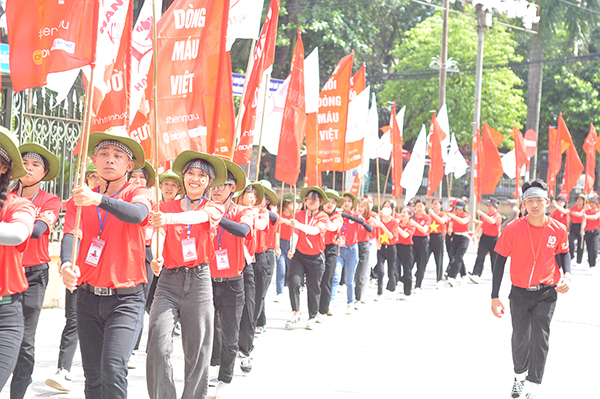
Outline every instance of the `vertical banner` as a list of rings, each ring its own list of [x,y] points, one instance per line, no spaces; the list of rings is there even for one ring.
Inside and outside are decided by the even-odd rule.
[[[349,96],[351,102],[366,88],[366,67],[364,63],[363,65],[352,77],[350,83],[350,91]]]
[[[307,114],[305,127],[306,147],[306,176],[305,180],[308,186],[322,186],[321,181],[321,174],[319,173],[320,167],[318,164],[319,161],[317,157],[318,134],[317,113],[315,112]]]
[[[430,166],[428,178],[427,196],[433,195],[440,185],[444,175],[444,158],[442,155],[442,141],[445,136],[445,134],[436,119],[436,113],[434,112],[431,123],[428,146],[428,153],[430,160]]]
[[[592,193],[593,191],[595,179],[596,157],[596,149],[598,142],[598,138],[596,130],[593,124],[590,125],[590,130],[583,145],[583,148],[586,154],[585,182],[583,192],[587,194]]]
[[[394,102],[390,117],[390,130],[392,146],[392,196],[396,197],[402,195],[403,189],[401,185],[403,166],[403,140],[401,127],[400,127],[396,118],[396,103]]]

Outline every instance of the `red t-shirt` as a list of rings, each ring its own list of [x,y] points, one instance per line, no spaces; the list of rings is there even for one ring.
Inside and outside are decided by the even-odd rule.
[[[586,219],[585,231],[590,231],[595,230],[600,228],[600,219],[590,220],[589,218],[587,221]],[[587,215],[595,215],[599,213],[600,213],[600,209],[594,211],[590,209],[589,209],[585,211],[586,216]]]
[[[483,218],[481,219],[482,223],[482,234],[489,236],[495,237],[499,236],[501,227],[502,220],[502,216],[496,211],[495,212],[485,214],[489,217],[494,219],[495,223],[493,224],[489,223]]]
[[[81,275],[79,282],[98,287],[121,288],[129,288],[147,282],[145,262],[145,228],[148,223],[148,217],[139,224],[126,223],[96,206],[88,206],[82,207],[80,227],[79,232],[75,232],[75,220],[77,209],[72,198],[68,200],[63,232],[75,235],[81,239],[80,246],[76,263],[80,269]],[[152,205],[150,189],[142,186],[126,183],[114,198],[120,200],[131,203],[140,203],[146,206],[149,215]],[[93,239],[97,239],[100,233],[99,210],[101,218],[105,222],[100,238],[105,242],[97,267],[85,262]]]
[[[423,233],[418,230],[415,227],[414,236],[429,236],[429,228],[431,224],[431,216],[426,214],[422,215],[424,216],[415,215],[414,219],[419,225],[423,227],[427,227],[427,229],[426,233]]]
[[[541,284],[554,285],[559,282],[561,274],[555,259],[556,254],[568,252],[569,248],[568,235],[565,226],[549,217],[544,227],[536,227],[529,224],[527,217],[520,217],[505,227],[495,247],[495,251],[500,255],[506,257],[511,256],[510,274],[512,284],[522,289]],[[534,257],[539,247],[539,253],[536,260]]]
[[[581,224],[583,220],[583,216],[578,216],[580,217],[574,216],[572,212],[580,212],[582,211],[584,207],[579,207],[576,205],[575,205],[570,208],[571,214],[571,223],[574,224]]]
[[[558,221],[567,227],[568,225],[568,213],[563,213],[561,212],[557,209],[556,209],[552,212],[551,217],[554,219]]]
[[[378,233],[377,228],[374,228],[370,234],[369,233],[369,238],[371,239],[375,239],[378,237]],[[379,215],[375,213],[372,213],[371,219],[372,218],[375,220],[379,221],[380,219]]]
[[[2,267],[0,267],[0,296],[9,295],[24,292],[28,287],[28,283],[22,265],[23,252],[27,248],[29,239],[17,246],[10,246],[0,245],[0,260]],[[9,193],[0,212],[0,222],[9,223],[19,222],[25,224],[29,230],[29,235],[31,235],[36,216],[36,211],[34,206],[30,200],[18,197],[11,193]]]
[[[398,236],[396,244],[411,245],[415,244],[414,243],[412,237],[416,234],[417,230],[415,226],[411,223],[407,224],[409,225],[404,226],[400,224],[399,224],[398,228],[404,230],[405,232],[409,234],[409,236],[405,238],[403,238],[398,232]]]
[[[219,270],[217,266],[216,256],[211,258],[210,263],[211,276],[216,277],[229,278],[239,276],[243,271],[246,263],[243,250],[244,244],[247,238],[252,236],[252,229],[254,222],[254,217],[250,208],[236,204],[231,201],[229,210],[225,212],[225,217],[234,222],[244,224],[250,227],[250,231],[246,238],[238,237],[233,235],[221,227],[217,227],[216,233],[213,241],[215,250],[223,249],[227,249],[227,255],[229,268]]]
[[[319,211],[309,219],[306,209],[297,213],[296,214],[295,219],[299,222],[311,226],[316,226],[319,230],[319,234],[313,235],[308,235],[299,229],[294,230],[298,236],[298,241],[296,246],[296,250],[305,255],[317,255],[325,250],[325,243],[324,238],[327,227],[328,220],[328,216],[325,212]]]
[[[269,221],[269,225],[267,229],[266,241],[267,249],[276,249],[276,235],[280,222],[279,217],[276,222],[273,222]]]
[[[62,205],[61,200],[56,196],[45,191],[40,190],[31,201],[35,207],[36,217],[36,221],[39,220],[45,223],[48,227],[46,231],[37,239],[30,239],[28,245],[23,253],[22,266],[27,267],[45,264],[51,261],[49,253],[49,237],[51,230],[58,219],[60,210]]]
[[[259,210],[258,218],[262,221],[267,221],[267,225],[264,230],[256,229],[255,239],[256,243],[255,253],[261,253],[265,252],[268,248],[267,243],[267,237],[269,230],[273,227],[269,219],[269,214],[267,209],[263,208],[258,208]]]
[[[202,199],[200,205],[195,210],[201,210],[206,211],[209,215],[209,220],[203,223],[190,225],[184,224],[174,224],[162,226],[166,233],[163,255],[164,261],[164,267],[171,269],[179,267],[194,267],[203,264],[209,263],[214,256],[214,240],[217,227],[225,213],[224,205],[220,202],[210,201],[206,199]],[[190,230],[189,238],[195,238],[197,260],[185,262],[184,263],[182,241],[188,239],[188,225]],[[178,200],[160,204],[160,211],[166,213],[179,213],[186,212],[181,208],[180,201]]]
[[[438,221],[434,218],[432,216],[431,220],[431,224],[428,226],[430,227],[429,232],[431,234],[445,234],[447,229],[448,222],[443,223],[443,224]],[[446,213],[440,211],[440,212],[436,213],[439,217],[444,218],[445,214]]]
[[[291,227],[286,224],[282,223],[280,223],[280,239],[287,240],[289,241],[291,238]],[[292,216],[291,215],[289,216],[284,213],[280,213],[280,217],[284,219],[291,220]]]
[[[358,232],[359,228],[363,229],[362,225],[361,225],[349,219],[343,218],[343,222],[342,226],[340,230],[340,236],[344,238],[344,242],[346,246],[355,245],[358,241]],[[362,218],[357,212],[352,211],[348,214],[355,217]]]
[[[365,226],[360,226],[358,230],[357,241],[358,242],[367,242],[370,240],[372,232],[376,229],[375,228],[370,232],[367,231],[364,227]],[[366,219],[366,224],[373,226],[375,225],[375,219],[372,215],[367,221]]]
[[[377,230],[378,230],[379,242],[383,245],[393,245],[397,243],[398,237],[398,224],[399,226],[397,219],[392,218],[387,222],[381,220],[386,227],[389,232],[394,236],[390,237],[389,238],[382,228],[378,227]]]
[[[454,220],[452,220],[453,226],[453,233],[467,233],[469,230],[470,215],[467,213],[463,213],[463,215],[459,217],[462,219],[468,218],[468,222],[466,224],[462,224]]]
[[[339,230],[333,231],[327,230],[325,233],[324,239],[325,245],[327,245],[334,244],[337,236],[338,236],[339,232]],[[343,219],[340,212],[335,211],[330,215],[328,215],[330,222],[335,223],[339,225],[343,224]]]

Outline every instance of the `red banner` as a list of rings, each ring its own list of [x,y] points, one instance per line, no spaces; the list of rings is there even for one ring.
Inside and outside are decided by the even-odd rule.
[[[350,92],[349,97],[351,101],[366,88],[366,67],[364,63],[363,65],[352,77],[350,83]]]
[[[503,169],[499,152],[497,146],[497,142],[496,138],[502,135],[494,129],[483,123],[482,130],[478,143],[476,159],[476,167],[478,180],[477,184],[478,188],[477,192],[477,202],[481,201],[481,194],[493,194],[503,174]]]
[[[402,195],[403,189],[400,183],[401,181],[403,169],[403,139],[401,129],[397,122],[396,115],[396,103],[394,102],[390,117],[390,127],[392,147],[392,155],[391,153],[392,161],[392,196],[396,197]]]
[[[360,195],[360,188],[361,180],[360,175],[358,172],[354,177],[354,178],[350,192],[357,197]]]
[[[259,98],[263,96],[264,91],[261,93],[260,87],[265,71],[273,64],[276,42],[280,0],[272,0],[254,52],[252,69],[249,76],[246,90],[242,102],[243,106],[242,108],[243,114],[241,124],[241,135],[234,156],[233,161],[238,164],[246,164],[250,163],[255,132],[257,131],[256,126],[257,107],[259,103]]]
[[[346,142],[344,148],[345,170],[347,171],[357,167],[361,165],[363,161],[362,157],[364,144],[364,139],[359,140],[351,142]]]
[[[598,142],[598,138],[596,130],[593,124],[590,125],[590,130],[583,145],[583,148],[586,154],[585,181],[584,188],[583,192],[587,194],[593,192],[595,178],[596,156],[596,147]]]
[[[221,64],[225,70],[220,72],[220,87],[217,112],[218,116],[218,126],[209,150],[210,153],[229,159],[231,155],[231,150],[234,146],[235,134],[235,111],[233,99],[232,71],[230,53],[224,51]]]
[[[442,139],[445,138],[445,134],[439,125],[436,118],[436,113],[434,112],[431,122],[428,146],[428,155],[430,159],[430,165],[428,179],[427,196],[432,196],[440,185],[444,175],[444,166],[441,143]]]
[[[99,0],[72,0],[64,2],[53,0],[8,0],[6,7],[6,13],[10,51],[11,80],[15,91],[21,91],[27,88],[38,87],[46,84],[46,78],[49,73],[65,71],[92,64],[95,56],[95,37],[97,28]]]
[[[304,48],[301,36],[300,30],[298,30],[298,37],[294,54],[291,65],[291,77],[286,99],[281,132],[276,162],[275,179],[284,182],[291,186],[295,186],[298,180],[300,169],[300,152],[304,139],[306,118],[305,105],[304,68]]]
[[[353,60],[353,53],[342,58],[337,65],[332,75],[327,82],[320,94],[319,101],[318,123],[319,127],[318,159],[320,171],[336,171],[340,172],[344,171],[344,148],[349,99],[350,79]]]
[[[565,167],[563,175],[563,183],[561,188],[561,192],[564,191],[567,199],[568,200],[570,193],[575,186],[580,176],[584,171],[584,168],[571,137],[570,133],[560,112],[558,120],[558,135],[562,141],[564,140],[568,142],[567,154],[565,163]]]
[[[322,186],[321,179],[321,174],[318,167],[317,152],[318,141],[317,139],[318,135],[317,112],[307,114],[305,128],[306,152],[306,171],[305,182],[307,186]]]
[[[527,164],[528,160],[525,147],[524,140],[522,133],[515,126],[512,133],[514,140],[514,145],[516,164],[516,192],[518,196],[518,189],[520,185],[521,173],[522,167]]]

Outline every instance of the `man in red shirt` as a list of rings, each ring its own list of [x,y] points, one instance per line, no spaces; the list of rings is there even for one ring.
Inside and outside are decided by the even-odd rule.
[[[478,209],[477,212],[481,219],[480,231],[481,235],[479,242],[478,251],[476,261],[472,273],[468,275],[470,279],[474,284],[479,284],[484,265],[485,257],[490,254],[492,268],[496,258],[496,253],[494,249],[500,233],[502,218],[497,209],[498,209],[499,201],[495,198],[491,197],[486,200],[487,210],[487,214]]]
[[[576,260],[577,264],[581,264],[583,257],[583,242],[584,230],[583,226],[585,209],[589,208],[586,205],[586,198],[584,194],[579,194],[577,197],[577,204],[570,208],[570,218],[569,239],[570,255],[573,260],[576,251]]]
[[[468,248],[470,239],[469,230],[469,223],[471,218],[466,209],[466,202],[463,200],[458,200],[454,206],[452,212],[447,214],[452,224],[452,229],[453,235],[451,245],[451,251],[449,255],[451,260],[448,269],[448,284],[453,287],[459,284],[461,280],[457,278],[459,271],[464,278],[466,272],[463,258]]]
[[[598,238],[600,230],[600,218],[599,199],[597,195],[592,195],[589,201],[590,209],[586,210],[584,215],[585,219],[584,236],[588,254],[588,260],[590,268],[596,267],[596,259],[598,251]]]
[[[551,217],[558,221],[567,227],[568,227],[569,216],[570,212],[568,208],[566,208],[566,199],[562,196],[558,196],[556,199],[552,201],[552,204],[555,208],[551,215]]]
[[[565,226],[544,214],[549,204],[548,187],[543,181],[537,179],[523,184],[523,198],[528,215],[506,226],[499,238],[495,250],[498,254],[494,267],[491,309],[495,317],[501,318],[505,308],[499,298],[499,291],[507,258],[511,256],[510,273],[512,286],[509,298],[513,331],[512,340],[512,353],[515,375],[512,391],[512,398],[526,397],[528,399],[536,398],[538,387],[543,377],[548,350],[550,324],[555,307],[558,293],[565,293],[569,290],[570,280],[570,259],[568,238]],[[557,259],[562,266],[564,275],[561,274]]]
[[[74,188],[72,197],[67,204],[61,253],[62,276],[65,286],[71,290],[78,289],[77,300],[77,324],[82,360],[85,376],[85,395],[89,398],[127,398],[127,365],[140,329],[145,300],[143,289],[147,281],[145,262],[145,230],[152,205],[151,194],[148,188],[127,183],[127,172],[144,167],[144,151],[139,143],[120,132],[95,132],[90,134],[88,154],[102,179],[100,185],[93,190],[86,186]],[[75,218],[77,206],[81,207],[81,222],[79,230],[75,232]],[[80,240],[77,259],[71,259],[73,245],[77,245]]]

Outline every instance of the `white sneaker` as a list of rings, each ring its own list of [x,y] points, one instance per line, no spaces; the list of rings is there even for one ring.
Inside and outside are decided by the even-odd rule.
[[[209,386],[211,387],[215,387],[219,385],[220,382],[217,377],[209,379]]]
[[[225,393],[230,389],[226,388],[231,384],[226,383],[222,381],[218,381],[218,383],[216,386],[216,394],[215,399],[221,399],[226,398]]]
[[[347,315],[351,315],[352,314],[354,309],[354,305],[350,303],[351,304],[347,304],[346,313]]]
[[[277,294],[274,300],[275,303],[279,303],[283,297],[283,294]]]
[[[422,292],[422,288],[420,287],[418,287],[414,289],[413,293],[416,293],[414,294]]]
[[[287,329],[292,329],[296,327],[300,322],[301,320],[301,316],[299,312],[294,314],[293,314],[290,319],[286,322],[285,327]]]
[[[305,328],[308,330],[314,330],[316,325],[316,318],[312,318],[308,320]]]
[[[464,275],[466,276],[462,276],[461,283],[462,284],[467,284],[470,280],[468,276],[469,275]]]
[[[67,370],[63,369],[59,369],[53,377],[49,378],[45,381],[46,385],[63,392],[70,392],[72,388],[72,382],[70,374]]]
[[[319,313],[318,313],[315,319],[315,322],[320,324],[324,323],[325,319],[326,319],[326,315]]]
[[[452,287],[456,287],[458,284],[456,279],[455,278],[451,278],[449,277],[447,281],[449,286]]]
[[[469,280],[475,284],[479,284],[481,279],[480,276],[471,274],[469,274]]]
[[[437,282],[436,285],[436,289],[440,289],[442,288],[444,284],[442,280],[441,280]]]

